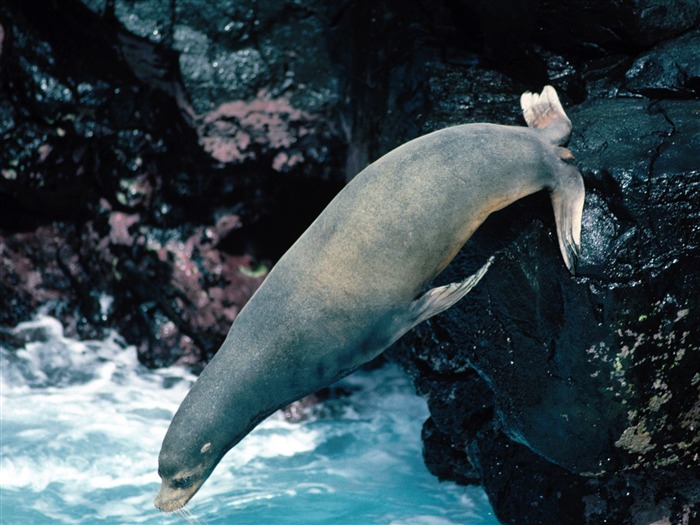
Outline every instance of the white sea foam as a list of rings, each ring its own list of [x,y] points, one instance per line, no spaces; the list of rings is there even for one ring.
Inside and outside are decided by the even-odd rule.
[[[172,417],[195,378],[183,368],[173,367],[152,372],[138,363],[135,349],[124,345],[116,334],[102,341],[81,342],[65,338],[59,322],[47,317],[17,326],[14,333],[30,340],[19,349],[0,348],[0,523],[9,525],[54,523],[75,524],[106,524],[139,523],[165,525],[177,523],[236,524],[393,523],[444,525],[454,522],[489,525],[496,524],[481,491],[439,483],[426,471],[421,459],[420,427],[428,412],[423,401],[412,394],[407,380],[396,367],[386,367],[378,372],[357,374],[343,381],[345,388],[354,391],[350,399],[330,400],[325,411],[301,424],[288,423],[280,412],[272,416],[239,444],[225,458],[188,507],[195,513],[161,515],[151,504],[158,489],[157,458],[160,445]]]

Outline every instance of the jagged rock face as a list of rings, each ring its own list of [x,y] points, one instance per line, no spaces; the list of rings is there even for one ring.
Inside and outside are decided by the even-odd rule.
[[[595,495],[602,480],[645,472],[649,480],[660,479],[657,496],[668,486],[668,478],[678,474],[678,490],[699,473],[700,341],[697,313],[700,302],[698,295],[699,200],[700,172],[687,162],[700,145],[698,119],[692,114],[697,103],[677,101],[655,104],[634,100],[604,100],[569,113],[578,130],[570,142],[586,179],[588,194],[584,215],[583,254],[577,278],[567,276],[559,259],[550,219],[522,209],[505,212],[509,217],[485,226],[473,247],[482,254],[490,250],[483,238],[502,235],[498,228],[518,224],[514,240],[499,250],[493,269],[466,303],[431,322],[441,341],[449,341],[449,360],[441,352],[438,371],[474,367],[492,390],[495,416],[490,424],[528,451],[576,475],[580,485],[587,477]],[[476,256],[462,257],[444,278],[457,278],[470,270]],[[451,405],[432,415],[438,429],[445,411],[451,419],[460,406]],[[478,436],[469,446],[481,465],[487,464]],[[424,347],[419,351],[434,371],[433,352]],[[676,505],[696,503],[689,492]],[[485,454],[499,454],[490,442]],[[615,515],[613,507],[604,512]]]
[[[46,3],[39,12],[24,0],[6,0],[0,8],[0,325],[13,325],[44,307],[63,320],[69,333],[92,338],[114,325],[139,348],[142,361],[154,366],[173,362],[202,363],[212,355],[237,313],[273,263],[347,179],[383,153],[420,134],[454,124],[483,121],[522,125],[517,96],[551,82],[556,86],[575,128],[570,145],[587,187],[580,268],[573,278],[561,262],[548,195],[536,194],[490,217],[436,284],[463,279],[493,254],[497,259],[484,279],[459,305],[417,329],[390,352],[412,374],[432,413],[423,431],[426,463],[439,478],[483,484],[502,522],[516,524],[692,524],[700,515],[700,299],[700,86],[698,64],[700,5],[696,0],[526,2],[361,0],[323,3],[308,1],[242,1],[229,4],[191,0],[69,0]]]
[[[437,476],[459,480],[480,477],[504,523],[689,523],[698,516],[700,496],[700,321],[700,273],[700,169],[696,160],[700,145],[700,106],[697,100],[619,98],[593,100],[568,109],[574,128],[570,146],[586,181],[587,195],[583,218],[582,257],[576,277],[569,276],[560,258],[547,195],[535,195],[491,217],[439,280],[460,280],[494,252],[497,259],[487,275],[462,303],[428,323],[395,354],[415,374],[418,390],[428,398],[432,416],[425,429],[426,460]],[[645,81],[665,88],[655,93],[672,96],[680,91],[676,77],[660,76]],[[665,55],[656,48],[636,61],[617,81],[630,83],[644,57]],[[687,36],[677,45],[663,44],[671,49],[684,48]],[[694,93],[684,85],[685,97]]]
[[[675,39],[670,40],[655,47],[635,60],[632,66],[626,74],[626,87],[636,93],[653,97],[697,98],[700,93],[700,65],[697,60],[698,50],[700,46],[700,30],[695,30]]]
[[[236,314],[262,280],[265,269],[296,237],[342,185],[343,149],[338,129],[325,115],[337,104],[336,78],[317,35],[317,48],[307,55],[287,44],[290,32],[310,23],[318,33],[325,26],[300,3],[272,2],[276,9],[253,12],[257,3],[241,4],[224,16],[214,4],[177,1],[174,12],[163,11],[162,2],[49,2],[37,13],[31,2],[11,1],[0,6],[1,45],[0,60],[0,132],[3,137],[0,175],[2,324],[15,324],[43,306],[63,319],[70,333],[92,338],[115,324],[130,342],[138,345],[143,361],[158,366],[181,358],[194,364],[209,358],[220,344]],[[297,47],[311,46],[309,36],[294,41]]]
[[[565,2],[544,0],[540,6],[539,29],[546,41],[558,40],[561,46],[584,46],[579,52],[598,52],[602,48],[610,50],[628,49],[636,47],[645,47],[678,35],[700,24],[700,5],[693,0],[572,0]]]

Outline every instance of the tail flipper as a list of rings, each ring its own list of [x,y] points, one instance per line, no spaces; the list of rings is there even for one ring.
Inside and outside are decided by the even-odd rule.
[[[585,195],[583,180],[579,171],[575,167],[561,162],[550,194],[554,210],[560,249],[565,263],[570,272],[574,275],[580,254],[580,239],[582,212]],[[529,127],[540,129],[550,143],[558,145],[566,144],[571,134],[572,125],[561,104],[553,86],[545,86],[540,94],[526,92],[521,97],[520,102],[524,117]],[[574,157],[569,150],[563,147],[558,149],[558,155],[563,160],[570,160]]]
[[[585,194],[584,184],[580,173],[575,167],[561,162],[557,183],[550,192],[551,201],[553,206],[559,244],[565,264],[571,273],[575,274],[580,252],[580,240],[582,216]]]
[[[543,88],[541,94],[526,92],[521,96],[520,102],[524,118],[529,127],[543,129],[550,141],[554,144],[561,145],[565,144],[571,134],[572,127],[571,123],[564,110],[553,87],[548,85]]]

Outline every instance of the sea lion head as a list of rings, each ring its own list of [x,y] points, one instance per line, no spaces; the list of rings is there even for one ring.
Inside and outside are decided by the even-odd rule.
[[[223,368],[221,376],[216,375],[217,369],[208,366],[187,395],[173,418],[164,438],[158,460],[158,473],[162,481],[161,488],[154,502],[155,506],[162,511],[171,512],[182,508],[198,491],[228,451],[252,430],[252,428],[273,410],[261,410],[259,389],[251,382],[231,380],[228,366]]]
[[[158,473],[162,481],[161,488],[154,502],[155,506],[161,511],[170,512],[180,509],[189,501],[204,483],[221,459],[220,455],[216,453],[211,442],[207,441],[201,444],[198,450],[190,450],[176,447],[172,448],[164,446],[159,457],[159,464]]]

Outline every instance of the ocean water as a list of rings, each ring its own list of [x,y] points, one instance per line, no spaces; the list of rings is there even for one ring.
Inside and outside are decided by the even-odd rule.
[[[338,384],[346,394],[305,409],[301,423],[288,422],[281,413],[274,414],[227,455],[187,508],[186,515],[161,513],[151,504],[159,486],[157,455],[169,421],[195,378],[180,366],[154,371],[139,365],[134,348],[123,345],[116,335],[101,341],[82,342],[65,338],[58,320],[46,317],[15,327],[16,334],[27,334],[30,341],[17,351],[0,347],[0,524],[5,525],[60,524],[300,524],[498,525],[482,489],[438,482],[427,470],[422,461],[420,431],[428,412],[424,401],[414,395],[410,382],[396,366],[389,365],[375,371],[355,373]]]

